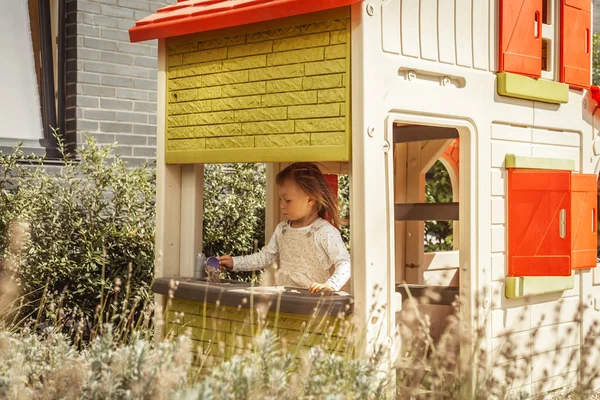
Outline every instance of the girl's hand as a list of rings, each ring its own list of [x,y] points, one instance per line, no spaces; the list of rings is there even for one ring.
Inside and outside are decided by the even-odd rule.
[[[334,291],[334,289],[330,286],[327,284],[321,284],[314,282],[310,285],[309,289],[311,293],[317,293],[323,291]]]
[[[232,257],[228,255],[223,255],[225,256],[220,256],[218,259],[222,270],[232,270],[233,268],[233,261]]]

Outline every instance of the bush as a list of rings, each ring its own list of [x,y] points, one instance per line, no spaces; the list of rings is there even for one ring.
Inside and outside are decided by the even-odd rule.
[[[72,347],[69,338],[53,329],[47,328],[40,337],[26,331],[18,335],[0,331],[0,358],[3,362],[0,366],[0,397],[4,399],[138,399],[165,398],[187,382],[187,374],[191,359],[191,341],[187,337],[182,337],[175,341],[165,341],[154,347],[152,343],[135,335],[127,343],[117,344],[114,339],[110,325],[106,325],[106,333],[96,339],[83,351],[79,352]]]
[[[21,315],[27,315],[38,309],[45,294],[60,295],[66,319],[82,319],[90,326],[99,305],[101,310],[126,306],[125,296],[132,294],[132,304],[142,306],[149,297],[149,289],[154,270],[155,178],[154,170],[146,167],[128,169],[121,160],[112,158],[112,146],[100,147],[93,138],[87,137],[85,145],[78,150],[79,159],[67,157],[63,147],[64,164],[56,174],[51,174],[42,166],[43,159],[25,157],[19,146],[9,155],[0,154],[0,255],[0,272],[6,279],[13,279],[23,297]],[[29,234],[17,239],[12,234],[16,225]],[[52,315],[52,311],[45,306],[41,319]],[[128,290],[119,291],[120,282],[127,281]],[[107,295],[110,291],[112,295],[109,303]]]
[[[425,190],[425,203],[445,203],[453,201],[452,188],[448,172],[443,164],[438,160],[433,165],[426,175]],[[425,252],[448,251],[453,250],[453,225],[452,221],[425,221]]]
[[[535,364],[539,349],[535,343],[548,338],[540,336],[540,327],[532,328],[530,340],[524,343],[522,333],[508,330],[494,340],[496,348],[492,354],[486,353],[485,326],[473,332],[454,315],[449,315],[444,333],[436,340],[430,336],[431,321],[426,315],[420,314],[416,300],[409,296],[397,323],[400,347],[393,363],[386,357],[387,347],[378,347],[366,357],[354,346],[364,338],[363,330],[350,326],[347,331],[358,333],[341,340],[335,352],[325,351],[320,345],[310,348],[286,343],[285,339],[278,338],[257,319],[259,328],[250,343],[235,345],[235,352],[227,362],[221,359],[226,344],[222,342],[198,342],[185,335],[154,344],[135,330],[126,342],[116,339],[111,325],[107,324],[103,333],[82,350],[74,349],[68,337],[49,327],[37,335],[25,330],[15,334],[0,329],[0,398],[131,399],[173,398],[178,399],[389,399],[389,384],[395,375],[397,399],[524,399],[545,392],[546,398],[558,392],[546,393],[557,384],[564,385],[572,379],[579,380],[570,399],[594,398],[591,391],[599,376],[597,356],[598,325],[592,326],[582,339],[583,346],[573,346],[568,337],[556,337],[554,350],[568,356],[549,358],[544,365]],[[541,372],[539,381],[525,384],[523,377],[532,373],[533,364]],[[561,370],[576,371],[581,369],[581,375],[568,377]],[[460,354],[461,344],[473,349],[471,354]],[[380,307],[370,315],[379,318],[384,307]],[[557,326],[550,316],[546,321],[545,327]],[[558,304],[555,315],[564,315],[565,310]],[[323,341],[326,346],[329,335],[334,331],[330,328]],[[585,306],[573,316],[580,319]],[[471,382],[475,383],[474,393],[469,392]],[[425,296],[431,301],[436,295],[431,293]],[[214,360],[201,365],[207,357]]]
[[[593,53],[592,58],[593,56],[592,65],[593,65],[592,70],[592,85],[596,85],[600,84],[600,32],[594,32],[593,37]]]
[[[108,326],[105,334],[97,338],[83,352],[73,349],[67,337],[49,328],[41,337],[30,333],[14,334],[0,331],[0,398],[7,399],[38,398],[91,399],[239,399],[313,399],[317,398],[380,399],[384,388],[384,379],[378,375],[379,356],[363,359],[348,359],[338,355],[328,354],[316,347],[306,354],[303,367],[298,369],[300,361],[282,347],[279,339],[266,329],[256,336],[250,350],[214,367],[211,375],[199,377],[192,363],[192,341],[186,336],[164,341],[155,346],[146,340],[134,335],[127,343],[119,344],[114,341],[111,330]]]
[[[338,198],[340,218],[349,222],[350,214],[350,206],[349,202],[350,198],[350,188],[349,175],[340,175],[338,178]],[[350,229],[349,224],[339,227],[342,237],[347,248],[349,249],[350,239]]]
[[[260,247],[264,245],[266,182],[266,164],[209,164],[205,167],[204,204],[204,220],[203,231],[204,245],[203,252],[208,255],[218,255],[227,254],[240,255],[252,253],[255,239]]]

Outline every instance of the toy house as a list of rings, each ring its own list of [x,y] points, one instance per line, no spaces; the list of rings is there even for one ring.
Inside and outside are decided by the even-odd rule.
[[[434,324],[444,319],[454,294],[461,293],[461,319],[473,331],[485,323],[485,347],[490,356],[508,330],[520,341],[528,342],[535,330],[548,339],[527,350],[533,361],[527,373],[512,389],[531,396],[570,386],[586,378],[569,359],[570,350],[580,356],[586,331],[600,316],[600,275],[596,267],[597,189],[600,147],[597,102],[590,94],[591,0],[181,0],[136,23],[130,30],[131,41],[159,40],[159,62],[157,198],[157,277],[164,278],[157,292],[174,296],[173,308],[206,319],[206,309],[225,299],[207,285],[193,282],[195,257],[202,249],[202,211],[203,163],[268,162],[267,238],[280,220],[273,177],[287,162],[319,161],[327,174],[349,173],[351,185],[350,212],[352,271],[352,315],[371,340],[395,340],[396,313],[401,309],[405,288],[442,287],[442,302],[429,308]],[[453,189],[453,203],[424,204],[425,174],[437,159],[448,169]],[[424,253],[424,221],[454,221],[454,251]],[[231,308],[218,316],[209,335],[230,340],[238,318],[234,303],[255,289],[241,288],[231,295]],[[313,306],[315,299],[299,292],[282,301],[291,332]],[[349,296],[326,296],[333,314],[348,309]],[[378,319],[368,316],[372,302],[388,305]],[[173,294],[166,281],[174,276],[181,282]]]

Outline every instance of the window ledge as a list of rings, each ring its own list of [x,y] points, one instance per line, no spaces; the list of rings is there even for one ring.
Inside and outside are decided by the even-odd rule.
[[[511,73],[502,72],[497,74],[497,91],[499,95],[524,99],[529,100],[558,104],[563,103],[568,103],[569,91],[569,87],[567,84],[543,79],[538,79]]]
[[[575,161],[571,159],[548,158],[523,156],[512,154],[505,154],[505,168],[526,169],[556,170],[568,170],[575,171]]]
[[[519,298],[532,295],[536,295],[548,293],[560,292],[574,288],[574,278],[572,275],[563,277],[557,276],[542,276],[520,277],[506,277],[505,282],[505,296],[508,298]]]

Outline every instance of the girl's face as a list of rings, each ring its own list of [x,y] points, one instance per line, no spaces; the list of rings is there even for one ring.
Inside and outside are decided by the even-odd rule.
[[[280,209],[285,218],[291,221],[296,221],[311,216],[315,213],[315,201],[298,187],[296,183],[288,179],[284,181],[281,185],[277,185],[277,190],[280,200]]]

